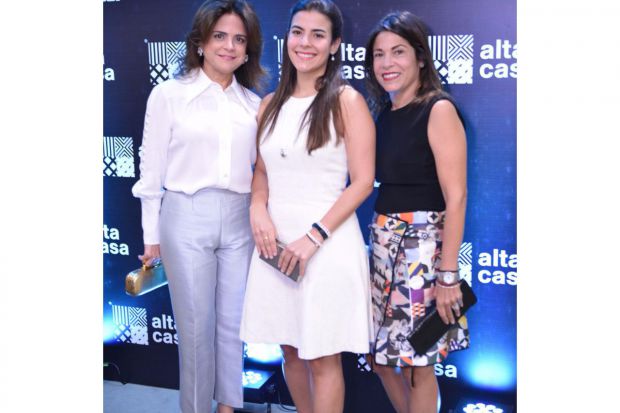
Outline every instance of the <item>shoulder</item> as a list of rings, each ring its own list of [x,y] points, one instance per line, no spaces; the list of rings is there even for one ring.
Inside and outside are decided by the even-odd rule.
[[[342,85],[339,90],[339,102],[341,106],[347,109],[352,109],[354,110],[364,108],[368,110],[365,98],[356,89],[349,85]]]
[[[432,99],[430,103],[430,121],[439,120],[439,121],[458,120],[463,124],[465,123],[460,112],[458,109],[456,104],[451,96],[446,93],[441,93]]]
[[[263,97],[263,98],[260,102],[260,104],[258,110],[258,115],[259,119],[260,119],[267,106],[274,96],[275,94],[276,93],[272,92]]]
[[[273,98],[275,94],[275,92],[272,92],[263,97],[263,98],[260,102],[259,111],[262,110],[264,110],[269,103]]]

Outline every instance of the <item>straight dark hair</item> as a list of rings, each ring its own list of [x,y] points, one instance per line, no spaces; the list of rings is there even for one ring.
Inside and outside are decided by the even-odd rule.
[[[312,103],[304,114],[300,128],[309,123],[307,146],[308,153],[325,145],[330,140],[330,122],[333,121],[336,130],[338,143],[344,134],[339,99],[341,87],[348,83],[341,77],[341,58],[340,53],[336,52],[332,59],[328,58],[325,73],[316,80],[315,88],[318,92]],[[293,16],[300,11],[316,11],[327,17],[331,23],[331,43],[342,38],[343,19],[339,8],[330,0],[300,0],[292,7],[286,35],[283,44],[283,60],[281,72],[281,78],[273,97],[268,104],[258,125],[257,139],[259,139],[269,124],[268,134],[272,133],[283,105],[292,96],[297,80],[297,74],[288,54],[287,44]]]
[[[193,69],[202,68],[204,56],[198,56],[198,48],[209,39],[218,20],[225,14],[235,14],[243,21],[247,35],[247,43],[246,50],[248,57],[248,61],[235,70],[234,74],[238,82],[246,88],[261,90],[262,86],[261,81],[266,73],[260,63],[263,41],[259,20],[252,6],[244,0],[206,0],[198,9],[193,19],[192,28],[186,39],[186,53],[178,72],[179,76],[187,76]]]
[[[387,31],[395,34],[405,39],[415,50],[417,60],[424,63],[424,67],[420,69],[420,85],[411,103],[416,102],[426,102],[438,95],[447,94],[443,91],[440,78],[436,70],[428,41],[428,32],[424,23],[415,15],[407,11],[398,11],[390,13],[383,17],[371,32],[366,47],[365,68],[367,89],[370,95],[370,105],[375,113],[383,109],[389,101],[388,94],[376,79],[373,68],[374,60],[373,50],[375,41],[379,33]]]

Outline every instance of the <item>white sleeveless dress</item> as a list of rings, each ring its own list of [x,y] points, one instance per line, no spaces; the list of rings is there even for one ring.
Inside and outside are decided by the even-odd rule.
[[[260,259],[255,250],[251,261],[246,290],[240,336],[246,343],[285,344],[297,348],[300,359],[311,359],[343,352],[368,353],[373,334],[368,257],[357,217],[353,212],[331,235],[308,262],[305,275],[297,284]],[[303,114],[315,97],[289,98],[282,108],[273,133],[261,142],[260,151],[266,167],[269,187],[268,209],[279,239],[286,244],[294,241],[303,236],[311,227],[312,223],[319,221],[333,205],[346,187],[348,174],[345,141],[336,146],[336,134],[332,125],[330,143],[308,155],[306,147],[307,125],[299,133],[299,127]]]

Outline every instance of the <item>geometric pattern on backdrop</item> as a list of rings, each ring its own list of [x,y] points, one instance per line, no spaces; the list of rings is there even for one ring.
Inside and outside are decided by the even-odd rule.
[[[103,137],[103,176],[122,177],[135,177],[135,172],[133,148],[133,139],[130,137]]]
[[[186,48],[185,42],[147,42],[149,61],[149,71],[151,84],[154,86],[166,80],[170,79],[171,75],[175,72],[179,62],[183,59]]]
[[[473,83],[473,52],[474,38],[472,34],[467,35],[434,35],[428,36],[429,45],[433,56],[434,63],[443,84],[469,84]]]
[[[372,372],[371,367],[367,362],[366,356],[362,354],[357,354],[357,369],[363,372]]]
[[[145,308],[133,307],[116,305],[112,305],[112,319],[115,326],[114,336],[117,341],[125,343],[144,345],[149,345],[148,338],[148,331],[147,314]]]
[[[464,279],[471,287],[472,281],[472,253],[473,247],[471,242],[463,242],[460,248],[458,258],[459,274],[461,279]]]

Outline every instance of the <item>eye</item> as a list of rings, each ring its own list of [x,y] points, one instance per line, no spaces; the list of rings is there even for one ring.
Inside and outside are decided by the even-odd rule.
[[[292,29],[290,32],[292,35],[297,36],[301,35],[301,30],[297,29]]]
[[[243,36],[237,36],[236,35],[235,40],[238,44],[245,44],[246,42],[246,38]]]
[[[373,54],[373,58],[379,58],[383,56],[383,53],[381,52],[374,52]]]
[[[397,55],[400,55],[404,53],[404,50],[402,49],[398,49],[393,52]]]
[[[315,33],[315,37],[321,39],[325,37],[323,33],[317,33],[319,32]]]
[[[223,40],[225,37],[224,33],[219,32],[215,32],[213,36],[214,38],[219,40]]]

